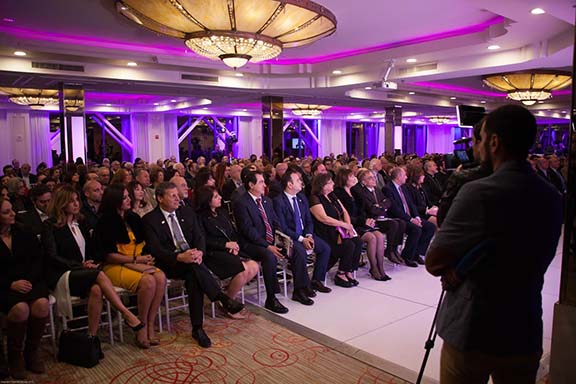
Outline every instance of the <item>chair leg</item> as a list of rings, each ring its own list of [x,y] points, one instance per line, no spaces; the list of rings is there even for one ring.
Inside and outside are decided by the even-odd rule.
[[[245,293],[244,288],[246,287],[242,286],[241,291],[241,300],[242,304],[245,304]]]
[[[110,302],[106,299],[106,307],[108,324],[109,336],[110,344],[114,346],[114,336],[112,319]],[[122,327],[122,320],[121,316],[118,320],[119,322],[119,326]]]
[[[166,325],[168,332],[171,332],[170,310],[170,305],[168,295],[168,283],[166,286],[164,299],[165,307]]]
[[[163,323],[161,309],[161,305],[158,310],[158,315],[157,313],[158,319],[159,332],[162,333],[163,331]]]
[[[261,274],[260,269],[258,269],[257,278],[257,295],[258,305],[261,306],[261,285],[260,287]]]
[[[49,314],[50,332],[51,338],[52,350],[55,358],[56,356],[57,358],[56,339],[56,334],[54,316],[53,308],[53,304],[49,306]]]
[[[217,318],[216,317],[215,312],[215,302],[211,302],[211,314],[213,319]]]
[[[123,343],[124,343],[123,329],[122,316],[120,311],[117,311],[118,322],[119,338],[120,342]]]
[[[282,271],[283,276],[284,296],[287,300],[288,298],[287,283],[287,279],[286,266],[283,266]]]

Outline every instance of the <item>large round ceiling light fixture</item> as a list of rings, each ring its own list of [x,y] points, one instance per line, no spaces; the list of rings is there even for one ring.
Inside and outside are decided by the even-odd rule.
[[[538,101],[542,101],[551,97],[551,91],[557,90],[565,87],[571,84],[572,78],[570,73],[564,72],[556,72],[537,71],[533,72],[523,72],[515,73],[490,75],[483,77],[483,82],[490,87],[502,91],[507,92],[508,98],[519,101],[528,106],[533,105]]]
[[[211,0],[207,1],[189,0],[116,0],[118,11],[131,20],[159,34],[182,39],[191,50],[200,55],[213,59],[219,59],[232,68],[240,68],[249,61],[255,63],[276,57],[286,48],[297,47],[314,42],[335,32],[337,22],[332,12],[320,5],[308,0]]]
[[[324,110],[330,108],[330,106],[318,105],[313,105],[291,104],[287,104],[286,107],[291,109],[291,111],[294,115],[305,118],[312,118],[320,116]]]

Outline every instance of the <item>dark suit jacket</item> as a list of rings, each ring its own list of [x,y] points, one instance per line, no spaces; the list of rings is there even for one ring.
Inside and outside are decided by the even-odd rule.
[[[559,171],[555,170],[551,168],[548,170],[548,174],[550,182],[556,187],[559,192],[563,194],[566,193],[566,186],[565,181]]]
[[[206,243],[208,251],[227,251],[225,246],[227,242],[233,241],[238,242],[238,235],[234,229],[225,209],[220,209],[216,218],[209,213],[199,213],[199,218],[202,223],[206,237]]]
[[[21,213],[17,214],[16,218],[17,222],[24,226],[28,230],[37,235],[42,233],[44,230],[44,226],[39,214],[35,208],[33,208]]]
[[[360,183],[358,183],[353,187],[351,188],[351,192],[356,201],[362,201],[366,217],[371,218],[376,218],[379,216],[386,216],[387,212],[391,205],[390,199],[386,197],[382,191],[377,188],[374,189],[376,196]]]
[[[48,281],[49,287],[54,288],[60,277],[65,271],[83,268],[83,260],[81,252],[71,231],[67,224],[58,228],[52,220],[47,220],[44,224],[46,228],[43,239],[43,245],[47,254],[48,272]],[[96,258],[95,245],[93,241],[91,230],[82,221],[79,227],[86,242],[85,253],[85,260],[93,260],[97,262]]]
[[[176,249],[168,222],[158,206],[154,210],[145,215],[142,219],[146,236],[146,241],[153,257],[155,257],[157,266],[169,274],[172,274],[177,267],[178,262],[176,258],[179,252]],[[183,234],[191,249],[195,248],[201,251],[205,254],[206,250],[205,236],[196,214],[190,207],[179,207],[175,212],[179,224],[182,230]]]
[[[275,199],[278,196],[283,193],[283,189],[282,186],[281,181],[276,178],[273,179],[268,182],[268,192],[267,196],[271,199]]]
[[[389,216],[394,218],[398,218],[406,221],[410,221],[414,217],[418,216],[418,211],[416,207],[410,198],[409,194],[406,190],[405,186],[401,187],[409,209],[410,215],[405,212],[403,203],[394,183],[390,183],[385,187],[383,191],[386,196],[391,199],[391,205],[388,211]]]
[[[441,185],[439,181],[433,176],[425,172],[425,177],[424,182],[422,186],[429,200],[432,205],[437,205],[442,195],[443,190]]]
[[[266,239],[266,230],[265,225],[255,201],[247,191],[233,202],[233,208],[241,243],[248,243],[264,247],[269,245]],[[262,204],[273,232],[282,227],[275,213],[272,201],[268,198],[262,195]]]
[[[299,236],[296,232],[296,226],[293,205],[284,192],[283,192],[273,200],[274,206],[280,225],[280,230],[295,241],[298,241]],[[313,222],[309,208],[309,202],[302,192],[297,195],[297,200],[303,225],[302,226],[303,230],[301,236],[314,233]]]
[[[222,188],[222,197],[224,201],[230,201],[231,199],[232,194],[237,188],[235,183],[232,179],[228,179],[224,184]]]

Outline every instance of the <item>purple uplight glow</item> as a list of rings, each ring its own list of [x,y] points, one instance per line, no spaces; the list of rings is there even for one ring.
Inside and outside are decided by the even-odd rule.
[[[412,85],[429,88],[449,91],[462,93],[476,95],[488,97],[507,97],[506,93],[501,93],[491,92],[457,86],[438,83],[426,82],[415,82],[409,84]]]
[[[500,15],[482,23],[428,35],[417,37],[410,39],[369,47],[335,53],[316,57],[304,58],[276,60],[276,59],[265,61],[263,63],[283,65],[306,64],[312,64],[365,54],[401,47],[417,44],[460,36],[481,32],[493,25],[504,22],[505,18]]]
[[[3,26],[0,26],[0,33],[5,33],[21,39],[27,39],[75,45],[80,43],[84,46],[96,47],[108,49],[143,52],[153,54],[165,54],[183,56],[197,55],[183,47],[181,49],[170,46],[157,46],[141,45],[117,41],[113,41],[86,36],[72,36],[60,34],[52,32],[31,30],[27,29]]]

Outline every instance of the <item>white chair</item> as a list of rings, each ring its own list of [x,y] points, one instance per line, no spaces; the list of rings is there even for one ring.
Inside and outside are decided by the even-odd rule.
[[[122,298],[124,302],[128,302],[131,297],[136,296],[136,293],[132,293],[120,287],[114,286],[116,293]],[[123,343],[124,342],[124,338],[123,329],[124,323],[125,322],[121,321],[122,317],[121,313],[118,309],[117,311],[119,340]],[[158,315],[159,332],[163,332],[163,323],[161,311],[161,307],[159,307],[157,317]],[[127,309],[132,310],[137,309],[137,304],[132,306],[127,306]]]
[[[187,301],[188,297],[183,280],[167,279],[166,287],[164,297],[164,304],[166,320],[166,327],[169,333],[171,330],[171,325],[170,312],[176,310],[184,309],[188,309],[188,305]],[[179,292],[178,294],[171,296],[169,294],[170,290]],[[174,305],[169,304],[175,301],[181,301],[181,303]]]

